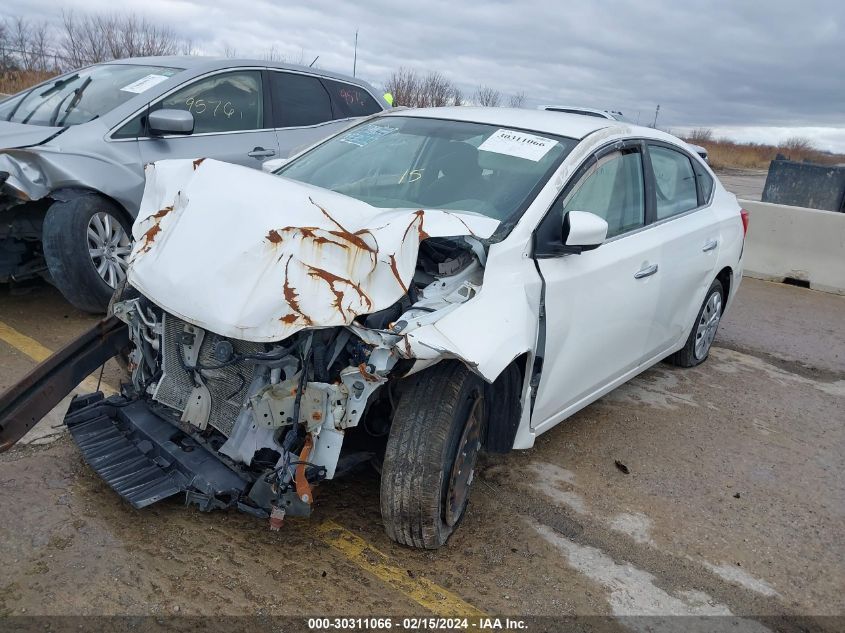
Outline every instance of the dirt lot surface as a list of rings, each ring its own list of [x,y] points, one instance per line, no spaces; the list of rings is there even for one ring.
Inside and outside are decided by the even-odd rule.
[[[716,171],[717,176],[725,188],[739,198],[756,201],[760,201],[761,199],[767,175],[767,170],[728,168]]]
[[[646,614],[786,616],[778,620],[750,619],[743,630],[805,630],[799,616],[845,613],[845,297],[747,279],[723,325],[709,360],[699,368],[684,371],[660,364],[542,436],[531,450],[483,459],[467,517],[445,548],[435,552],[415,551],[392,544],[383,534],[378,505],[378,476],[372,471],[320,485],[311,520],[288,520],[280,532],[269,532],[266,522],[237,513],[198,513],[173,500],[136,512],[87,468],[66,432],[0,454],[0,614],[235,614],[386,615],[470,613],[538,615],[619,615]],[[47,347],[55,348],[93,321],[70,308],[47,286],[17,297],[0,288],[0,324]],[[14,346],[0,340],[0,389],[7,387],[34,365],[19,336]],[[640,620],[621,620],[619,629],[647,629]],[[104,380],[117,383],[117,371],[109,367]],[[842,619],[820,625],[834,631]],[[733,630],[733,618],[725,618],[725,630]]]

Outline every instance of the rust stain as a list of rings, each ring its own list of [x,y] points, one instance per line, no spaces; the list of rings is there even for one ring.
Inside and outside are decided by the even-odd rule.
[[[306,477],[306,466],[309,455],[313,447],[313,440],[312,435],[308,432],[299,458],[299,463],[296,468],[294,481],[295,483],[296,492],[300,499],[310,505],[313,499],[311,486]]]
[[[273,244],[282,243],[283,239],[279,232],[275,229],[271,229],[265,237],[266,240]]]
[[[311,416],[312,419],[316,421],[320,421],[322,418],[322,413],[318,411],[314,411]]]
[[[146,231],[143,236],[143,242],[139,252],[146,253],[151,249],[153,241],[157,235],[161,230],[160,225],[157,222]]]
[[[139,252],[145,253],[150,250],[156,237],[161,231],[160,221],[164,217],[172,211],[173,211],[173,205],[170,205],[163,208],[151,216],[147,218],[153,220],[153,224],[142,236],[143,242]]]
[[[342,301],[344,297],[344,292],[336,287],[336,284],[344,284],[352,287],[363,301],[367,304],[368,308],[372,308],[372,302],[360,286],[350,279],[344,278],[322,269],[305,264],[308,268],[308,274],[313,277],[321,279],[326,282],[335,298],[333,305],[345,320],[347,315],[343,308]]]
[[[283,286],[284,297],[292,311],[292,313],[284,316],[279,319],[286,324],[293,324],[298,318],[302,318],[305,325],[309,326],[313,324],[312,319],[302,312],[299,303],[299,296],[293,287],[290,286],[288,272],[290,260],[294,257],[290,256],[285,265],[285,280]]]
[[[398,270],[396,259],[394,254],[390,254],[389,259],[390,266],[392,271],[400,286],[403,290],[403,292],[408,293],[408,288],[402,279]]]
[[[429,238],[430,236],[424,229],[424,210],[421,209],[414,212],[414,217],[406,229],[403,235],[403,241],[407,238],[408,234],[415,224],[419,221],[418,228],[419,240],[422,241]]]
[[[358,368],[364,379],[370,382],[379,382],[379,377],[367,371],[366,367],[366,363],[363,362],[359,364]]]
[[[351,243],[360,249],[374,255],[375,249],[371,247],[362,239],[361,235],[371,235],[370,231],[366,230],[361,230],[354,233],[349,231],[329,214],[326,209],[318,204],[309,196],[309,201],[321,211],[331,222],[337,226],[339,230],[330,230],[329,233]]]
[[[409,340],[407,335],[406,334],[403,338],[403,342],[406,354],[409,357],[413,357],[413,354]]]
[[[193,162],[193,169],[195,170],[207,159],[204,157],[196,159]]]
[[[150,217],[156,219],[161,219],[173,210],[173,205],[170,205],[163,208],[155,214]]]

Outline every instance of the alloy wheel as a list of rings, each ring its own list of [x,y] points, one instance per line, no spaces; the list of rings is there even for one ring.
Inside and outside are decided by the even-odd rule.
[[[92,263],[103,281],[113,288],[125,278],[128,265],[128,258],[131,251],[131,239],[119,221],[107,212],[97,212],[90,218],[87,229],[87,237],[89,253]]]
[[[708,299],[699,319],[696,332],[694,352],[697,360],[703,359],[708,353],[716,334],[717,329],[720,321],[722,309],[722,300],[720,292],[713,292]]]

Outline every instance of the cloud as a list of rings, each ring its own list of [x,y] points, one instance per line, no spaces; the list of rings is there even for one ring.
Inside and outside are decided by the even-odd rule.
[[[232,47],[242,56],[262,56],[268,49],[308,63],[319,54],[319,67],[351,73],[355,29],[359,30],[358,73],[378,86],[398,66],[441,71],[469,94],[480,84],[492,85],[506,94],[526,93],[528,107],[544,103],[562,103],[622,110],[632,119],[651,122],[656,104],[661,105],[658,123],[663,126],[707,126],[726,130],[810,127],[825,130],[843,125],[845,6],[840,0],[776,0],[764,4],[717,0],[654,0],[563,3],[553,0],[462,2],[435,0],[423,3],[370,0],[355,2],[314,0],[298,5],[261,0],[244,3],[215,4],[190,0],[125,0],[122,7],[170,25],[206,54],[219,54]],[[59,20],[60,11],[51,0],[6,0],[1,13]],[[112,12],[115,5],[105,0],[64,0],[65,9]],[[822,131],[818,142],[839,144],[842,135],[834,130],[829,138]]]

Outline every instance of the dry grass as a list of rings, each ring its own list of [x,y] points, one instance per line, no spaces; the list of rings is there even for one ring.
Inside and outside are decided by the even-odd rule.
[[[779,146],[771,145],[734,142],[726,139],[714,139],[711,129],[696,129],[686,136],[685,140],[705,147],[708,151],[710,165],[715,169],[735,168],[756,169],[768,169],[770,162],[779,154],[795,161],[809,161],[820,164],[835,164],[845,162],[845,155],[828,153],[816,149],[808,139],[799,137],[788,139]]]
[[[14,94],[40,82],[44,81],[57,74],[54,72],[30,71],[4,71],[0,73],[0,93],[10,94]]]

